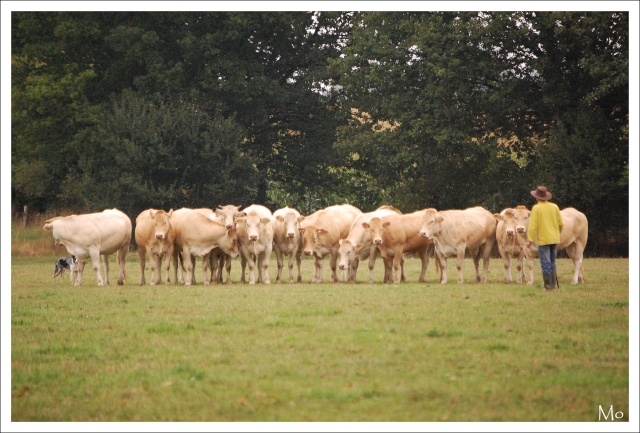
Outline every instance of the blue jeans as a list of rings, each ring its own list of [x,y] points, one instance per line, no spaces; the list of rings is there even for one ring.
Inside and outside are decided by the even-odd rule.
[[[540,264],[543,274],[549,275],[556,270],[557,244],[549,244],[549,245],[538,246],[538,251]]]

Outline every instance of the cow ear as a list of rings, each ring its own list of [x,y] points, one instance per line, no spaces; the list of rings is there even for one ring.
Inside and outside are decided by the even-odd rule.
[[[234,214],[234,220],[237,219],[242,218],[247,216],[247,214],[245,212],[241,211]]]
[[[297,218],[297,219],[300,224],[303,220],[304,222],[305,216],[302,216],[302,215]]]
[[[385,228],[388,228],[391,224],[391,222],[389,221],[385,221],[387,222],[384,222],[382,226]]]
[[[174,208],[171,208],[167,215],[170,217],[172,216],[174,210],[172,209]]]
[[[265,225],[270,223],[271,221],[271,219],[266,217],[262,218],[260,219],[262,220],[260,220],[262,224],[266,224]]]
[[[234,235],[236,232],[237,231],[235,227],[234,228],[228,229],[227,234],[230,236]]]
[[[150,211],[149,212],[152,219],[156,216],[154,215],[158,212],[154,209],[150,209]]]
[[[494,213],[494,217],[496,220],[497,221],[502,221],[503,219],[502,215],[501,215],[498,213]]]
[[[278,215],[277,217],[276,215],[276,220],[280,222],[284,222],[284,217],[280,215]]]
[[[317,228],[316,231],[318,235],[323,235],[328,233],[328,231],[322,228]]]
[[[360,252],[363,249],[364,245],[360,243],[356,245],[355,244],[355,248],[356,252]]]
[[[510,216],[508,217],[512,217],[514,214],[514,209],[510,208],[509,208],[505,210],[505,215]]]
[[[299,228],[299,231],[300,235],[304,235],[305,231],[305,228]]]
[[[362,225],[363,228],[367,229],[371,228],[370,227],[369,223],[365,222],[363,222]]]
[[[436,220],[438,223],[442,223],[444,221],[444,217],[440,215],[438,215],[436,219]]]
[[[219,209],[217,209],[214,211],[217,216],[222,216],[223,214],[221,210]]]

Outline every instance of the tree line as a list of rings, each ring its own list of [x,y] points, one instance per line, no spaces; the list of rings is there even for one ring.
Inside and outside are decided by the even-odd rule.
[[[80,212],[116,207],[133,216],[146,208],[215,207],[220,204],[263,204],[273,209],[289,205],[307,214],[332,204],[347,202],[367,211],[386,203],[406,212],[428,207],[448,209],[480,205],[494,212],[520,204],[534,205],[529,192],[541,183],[548,186],[560,208],[574,206],[589,217],[590,231],[586,255],[628,255],[629,215],[629,12],[12,12],[12,75],[11,192],[14,211],[27,204],[34,211],[69,209]]]

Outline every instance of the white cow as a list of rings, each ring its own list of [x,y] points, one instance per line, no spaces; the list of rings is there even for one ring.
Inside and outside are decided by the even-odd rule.
[[[285,207],[275,211],[273,215],[274,219],[274,250],[276,254],[278,268],[276,282],[282,283],[283,256],[289,256],[288,266],[289,272],[289,283],[294,283],[293,273],[294,259],[297,264],[298,275],[297,282],[301,282],[301,262],[302,246],[298,219],[301,215],[296,209]]]
[[[557,251],[566,250],[567,254],[574,264],[574,271],[572,279],[572,284],[584,283],[583,257],[588,238],[588,221],[586,215],[572,207],[568,207],[560,211],[563,222],[563,228],[560,234],[560,241],[557,247]],[[538,257],[537,243],[532,243],[528,252],[534,258]]]
[[[476,281],[485,283],[488,269],[491,251],[496,238],[496,221],[492,213],[481,207],[475,207],[462,210],[452,210],[438,211],[434,208],[425,209],[420,235],[434,241],[436,253],[440,259],[441,269],[441,284],[445,284],[447,280],[447,257],[457,257],[456,265],[458,272],[458,283],[463,284],[462,264],[467,250],[473,259],[476,271]],[[483,258],[483,266],[484,270],[481,277],[479,270],[480,254]]]
[[[52,232],[56,245],[64,245],[69,253],[77,257],[78,261],[78,272],[75,286],[81,286],[85,260],[91,257],[93,269],[96,273],[98,286],[109,285],[109,265],[108,258],[110,254],[116,253],[120,271],[118,279],[118,285],[122,285],[125,277],[125,265],[131,239],[132,229],[132,223],[128,216],[116,208],[97,213],[84,214],[53,218],[46,221],[43,228]],[[105,277],[104,281],[100,272],[100,262],[101,256],[104,265]]]
[[[240,212],[247,215],[236,219],[236,227],[238,231],[239,251],[240,249],[242,271],[241,282],[245,283],[245,270],[247,263],[249,266],[249,284],[255,284],[256,280],[254,270],[257,263],[258,269],[258,283],[262,282],[266,284],[270,283],[268,271],[270,257],[273,249],[274,225],[271,213],[266,207],[259,205],[253,205]]]

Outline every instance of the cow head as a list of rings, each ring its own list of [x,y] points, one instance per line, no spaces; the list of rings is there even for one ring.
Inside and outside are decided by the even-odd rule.
[[[526,234],[528,230],[529,222],[530,212],[524,205],[518,205],[514,211],[514,218],[516,225],[516,232],[519,234]]]
[[[239,251],[237,238],[238,234],[236,228],[232,228],[230,229],[226,229],[225,235],[221,238],[219,242],[219,246],[223,252],[233,258],[237,258],[239,255]]]
[[[312,255],[316,250],[316,248],[320,241],[320,238],[328,233],[327,230],[313,226],[309,226],[300,230],[302,238],[303,244],[303,251],[305,255]]]
[[[215,212],[216,216],[222,219],[221,223],[225,226],[225,228],[229,229],[234,227],[234,220],[238,217],[240,206],[229,205],[221,206],[219,205]]]
[[[420,236],[429,239],[434,239],[440,233],[441,229],[441,225],[443,221],[445,221],[444,217],[434,208],[427,208],[423,216],[422,225],[420,232]]]
[[[293,212],[289,212],[284,215],[285,216],[279,215],[276,217],[276,221],[285,225],[285,234],[286,238],[291,239],[295,239],[300,231],[298,217]]]
[[[339,242],[339,247],[338,251],[339,257],[338,267],[342,270],[348,269],[357,256],[364,246],[361,244],[354,245],[352,242],[347,239],[341,239]]]
[[[245,227],[247,238],[250,242],[255,242],[259,240],[262,229],[263,226],[270,223],[271,220],[268,218],[261,218],[258,214],[254,212],[250,212],[245,218],[241,218]]]
[[[173,214],[173,208],[168,213],[163,210],[150,209],[149,213],[154,227],[154,232],[155,238],[159,240],[163,240],[167,239],[172,227],[170,219]]]
[[[380,218],[374,217],[368,222],[363,222],[362,224],[363,228],[368,229],[372,243],[377,246],[382,245],[383,241],[384,233],[385,229],[391,225],[391,222],[387,221],[383,222]]]

